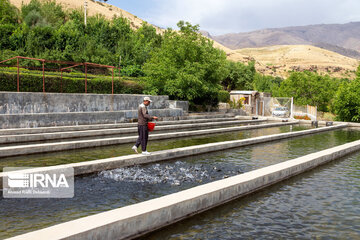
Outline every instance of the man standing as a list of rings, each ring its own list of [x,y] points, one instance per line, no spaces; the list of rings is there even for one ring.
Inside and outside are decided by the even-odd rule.
[[[138,112],[138,134],[139,136],[137,140],[135,145],[131,148],[137,153],[138,153],[137,149],[141,144],[142,150],[142,154],[145,155],[150,155],[150,153],[146,151],[147,146],[148,136],[148,122],[152,120],[153,119],[158,119],[157,117],[148,115],[148,111],[147,106],[149,106],[152,101],[151,101],[149,97],[145,97],[143,100],[143,103],[139,105]]]

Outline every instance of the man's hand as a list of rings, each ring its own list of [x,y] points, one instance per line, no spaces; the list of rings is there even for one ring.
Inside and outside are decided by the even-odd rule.
[[[154,115],[153,119],[156,120],[159,118],[155,116]]]

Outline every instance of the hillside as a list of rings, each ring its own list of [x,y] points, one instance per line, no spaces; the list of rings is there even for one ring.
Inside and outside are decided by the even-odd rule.
[[[360,52],[359,52],[355,50],[345,48],[329,44],[325,43],[319,43],[312,45],[323,49],[326,49],[340,54],[345,56],[357,59],[360,59]]]
[[[88,4],[88,15],[91,16],[98,14],[104,15],[106,18],[110,19],[114,16],[121,16],[128,19],[131,25],[134,29],[138,29],[144,21],[136,16],[128,12],[117,7],[103,2],[92,0],[87,0]],[[84,0],[56,0],[56,2],[62,5],[66,9],[84,9]],[[9,0],[12,4],[19,8],[21,7],[22,3],[27,4],[32,0]],[[159,34],[164,31],[161,28],[154,26]]]
[[[217,36],[208,36],[221,44],[231,49],[249,48],[256,47],[263,47],[277,45],[306,45],[321,46],[329,50],[341,51],[338,53],[353,57],[358,57],[360,60],[360,22],[351,22],[353,23],[341,24],[326,24],[303,26],[280,28],[274,28],[255,31],[242,33],[233,33]],[[346,51],[348,50],[354,50],[352,51]]]
[[[289,76],[288,71],[296,70],[297,71],[310,70],[325,74],[329,74],[335,77],[346,77],[353,78],[355,69],[360,63],[355,59],[360,59],[360,22],[355,23],[311,25],[310,26],[267,29],[245,33],[232,33],[219,36],[212,36],[206,32],[202,32],[202,34],[225,46],[222,50],[226,51],[229,59],[235,61],[247,62],[250,60],[255,60],[257,70],[267,75],[271,75],[285,77]]]
[[[288,71],[302,71],[306,70],[315,71],[319,73],[328,74],[335,77],[346,77],[351,78],[355,77],[354,73],[359,63],[356,59],[351,58],[320,48],[308,45],[277,45],[279,46],[274,46],[259,48],[244,48],[227,52],[228,59],[235,61],[247,62],[253,59],[256,63],[256,69],[263,74],[283,77],[287,77],[289,75]]]

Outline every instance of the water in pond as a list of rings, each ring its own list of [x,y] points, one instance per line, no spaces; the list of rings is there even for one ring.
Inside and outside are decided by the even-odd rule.
[[[0,199],[0,213],[2,217],[2,223],[0,230],[0,238],[8,237],[85,216],[154,198],[202,184],[277,163],[348,142],[360,139],[360,131],[336,130],[338,131],[327,132],[269,143],[250,146],[225,151],[185,158],[142,166],[106,171],[96,174],[76,178],[75,187],[75,197],[71,199]],[[269,218],[265,223],[269,224]]]
[[[28,166],[32,167],[43,166],[50,166],[62,164],[94,160],[134,154],[133,150],[131,148],[134,143],[129,144],[123,144],[100,147],[48,153],[27,155],[28,156],[21,156],[0,158],[0,171],[2,171],[3,167],[16,167],[20,166],[23,167]],[[297,131],[309,129],[310,125],[296,125],[292,126],[287,126],[239,131],[221,134],[214,134],[199,136],[159,140],[150,140],[148,146],[148,151],[156,151],[177,148],[209,143],[242,139],[253,137],[282,133],[293,131]]]
[[[360,153],[357,153],[318,168],[246,197],[238,199],[229,203],[175,224],[143,237],[148,240],[157,239],[360,239]]]

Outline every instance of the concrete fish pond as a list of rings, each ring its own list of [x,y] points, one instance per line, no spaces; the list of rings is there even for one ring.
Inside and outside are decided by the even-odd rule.
[[[77,176],[75,180],[75,197],[71,199],[0,199],[2,221],[0,239],[27,233],[13,239],[43,239],[47,236],[69,239],[84,238],[108,239],[134,237],[167,225],[172,222],[181,220],[188,216],[205,210],[238,197],[230,194],[235,191],[253,191],[261,188],[259,184],[265,181],[278,181],[301,172],[306,166],[311,168],[359,149],[360,131],[347,128],[333,129],[328,131],[316,132],[309,135],[300,135],[275,141],[255,143],[214,152],[203,153],[195,156],[188,156],[141,165],[101,170],[91,174]],[[195,224],[192,219],[186,221],[184,227],[175,229],[170,227],[148,236],[157,239],[164,237],[197,238],[218,238],[230,230],[235,234],[226,236],[236,238],[244,236],[257,236],[251,234],[257,223],[256,217],[261,218],[261,214],[254,216],[257,212],[265,213],[267,220],[281,216],[281,208],[271,215],[272,209],[276,208],[274,204],[253,204],[251,198],[246,197],[245,202],[254,207],[245,209],[248,218],[237,217],[244,214],[236,209],[227,211],[231,213],[230,217],[225,214],[218,215],[225,224],[220,224],[205,212],[199,216],[202,221]],[[301,184],[313,184],[312,190],[321,188],[326,180],[320,181],[320,185],[316,185],[316,179],[323,177],[322,168],[314,170],[318,178],[307,180],[306,173],[294,179],[301,178],[299,184],[294,180],[287,180],[280,185],[286,187],[288,181],[293,181],[291,187],[291,196],[295,199],[304,193]],[[344,162],[349,172],[356,173],[357,164],[352,165],[359,156],[355,154],[330,164],[330,168]],[[275,226],[271,228],[268,221],[264,219],[262,231],[274,230],[273,237],[277,237]],[[291,204],[286,194],[278,200],[280,206],[284,202],[295,209],[300,206]],[[347,180],[340,179],[343,185],[346,181],[351,187],[356,188],[355,173]],[[347,188],[337,187],[336,194],[344,194],[354,198],[356,194],[347,192]],[[299,216],[298,225],[292,224],[294,232],[299,225],[310,228]],[[242,231],[249,235],[243,235],[234,229],[238,225],[243,225]],[[282,230],[291,225],[286,219],[281,222]],[[282,191],[277,192],[276,185],[268,191],[281,196]],[[240,180],[250,182],[255,185],[238,185]],[[350,229],[355,229],[356,218],[353,218]],[[196,192],[199,199],[192,203],[192,197]],[[254,201],[258,203],[263,200],[255,194]],[[223,206],[227,209],[230,204],[244,201],[240,199]],[[270,208],[267,212],[261,211],[261,206]],[[310,213],[315,206],[304,209]],[[159,219],[170,220],[166,223],[160,223]],[[212,226],[218,232],[208,231]],[[92,226],[84,224],[88,221],[93,222]],[[158,215],[148,215],[150,210]],[[297,237],[315,236],[303,234]],[[193,208],[205,205],[203,209]],[[278,175],[270,175],[276,170]],[[278,176],[284,176],[280,180],[276,180]],[[177,205],[177,201],[187,205]],[[355,201],[355,209],[360,208]],[[186,214],[182,209],[190,209]],[[335,176],[330,176],[336,183]],[[193,230],[197,227],[204,230]],[[323,169],[330,171],[325,165]],[[345,223],[352,219],[344,219]],[[136,220],[139,216],[143,221]],[[170,216],[175,217],[171,222]],[[304,205],[308,199],[304,198]],[[133,218],[134,222],[128,221]],[[38,229],[42,230],[31,232]]]
[[[305,173],[259,192],[231,202],[145,236],[141,239],[153,240],[158,239],[358,239],[360,226],[360,193],[359,189],[360,169],[360,153],[356,153]]]
[[[131,147],[133,143],[128,144],[122,144],[86,149],[80,149],[65,151],[50,153],[34,154],[22,156],[6,157],[1,158],[0,165],[0,171],[2,171],[2,167],[10,166],[14,167],[21,166],[39,167],[44,166],[51,166],[55,165],[80,162],[128,155],[134,153]],[[236,140],[281,133],[300,131],[313,128],[309,125],[301,125],[297,124],[295,125],[289,125],[277,127],[273,127],[240,131],[236,131],[228,133],[222,133],[207,135],[187,137],[163,140],[152,141],[149,145],[149,151],[157,151],[192,146],[202,144]]]

